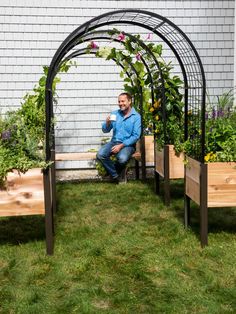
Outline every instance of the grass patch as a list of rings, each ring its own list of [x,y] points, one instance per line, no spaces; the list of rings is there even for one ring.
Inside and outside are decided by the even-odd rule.
[[[169,208],[164,206],[162,200],[154,194],[153,182],[130,181],[127,185],[114,185],[110,183],[66,183],[57,185],[58,210],[56,220],[55,254],[51,257],[45,255],[44,220],[40,217],[24,217],[2,218],[0,222],[0,313],[53,313],[201,313],[235,313],[236,305],[236,269],[235,262],[236,240],[236,208],[209,209],[209,246],[201,250],[199,239],[199,211],[197,206],[192,203],[192,229],[185,230],[183,224],[183,181],[172,182],[173,201]]]

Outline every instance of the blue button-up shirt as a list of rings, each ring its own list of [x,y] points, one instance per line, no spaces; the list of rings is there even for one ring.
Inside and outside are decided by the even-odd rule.
[[[133,108],[132,107],[130,113],[128,116],[124,117],[122,111],[120,110],[113,111],[111,114],[115,114],[116,116],[116,121],[111,121],[111,123],[108,128],[105,121],[102,125],[102,130],[105,134],[106,133],[110,132],[113,128],[113,132],[112,141],[122,143],[126,146],[132,146],[137,142],[140,137],[141,133],[141,117],[139,113]]]

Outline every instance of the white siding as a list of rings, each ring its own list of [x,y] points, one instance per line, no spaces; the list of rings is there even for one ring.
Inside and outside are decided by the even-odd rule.
[[[106,12],[118,9],[133,8],[139,8],[157,13],[168,18],[183,30],[192,41],[198,51],[203,63],[206,73],[208,91],[209,95],[217,95],[233,87],[234,77],[234,0],[210,1],[206,0],[134,1],[128,1],[56,0],[14,0],[3,0],[0,4],[0,107],[2,112],[20,105],[22,97],[36,84],[42,73],[42,65],[49,65],[52,57],[63,40],[78,26],[94,17]],[[116,106],[116,97],[122,89],[122,81],[119,76],[120,69],[112,63],[91,56],[77,59],[79,66],[70,70],[69,74],[61,75],[62,81],[58,89],[59,103],[55,109],[58,122],[57,127],[56,149],[60,152],[77,152],[99,147],[100,142],[103,135],[100,129],[101,122],[109,111]],[[144,36],[145,30],[130,25],[127,30],[133,33],[140,33]],[[173,59],[173,53],[166,48],[164,54],[167,59]]]

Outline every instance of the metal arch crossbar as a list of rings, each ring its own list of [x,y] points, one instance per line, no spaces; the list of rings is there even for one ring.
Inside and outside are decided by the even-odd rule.
[[[186,140],[190,135],[191,129],[188,128],[190,117],[187,115],[189,107],[199,114],[195,122],[201,130],[198,135],[196,148],[200,147],[200,151],[198,157],[200,162],[204,162],[205,142],[205,108],[206,88],[205,75],[202,63],[197,51],[191,41],[183,31],[176,25],[168,19],[158,14],[144,10],[132,9],[125,9],[108,12],[94,18],[83,24],[73,31],[62,43],[52,59],[47,76],[45,93],[46,115],[46,157],[48,161],[52,156],[50,149],[50,142],[52,134],[51,123],[53,115],[53,101],[52,88],[53,80],[57,72],[59,64],[65,57],[78,43],[82,37],[91,32],[102,27],[110,25],[136,25],[153,33],[163,40],[169,47],[174,54],[178,62],[184,78],[185,106],[185,136]],[[47,206],[51,206],[53,200],[49,197]],[[48,176],[52,184],[53,176]]]

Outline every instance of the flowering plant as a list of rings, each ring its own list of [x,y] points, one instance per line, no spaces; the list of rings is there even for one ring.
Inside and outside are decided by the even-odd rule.
[[[117,29],[114,29],[108,33],[123,44],[122,49],[107,47],[98,47],[97,56],[105,58],[107,60],[114,59],[118,65],[122,65],[122,70],[120,75],[124,80],[124,89],[132,95],[134,100],[134,107],[140,112],[140,86],[142,91],[142,101],[144,129],[146,134],[156,134],[157,149],[161,149],[166,144],[174,144],[176,152],[180,152],[182,148],[183,139],[184,104],[182,100],[183,96],[181,90],[183,86],[183,82],[177,75],[173,76],[171,72],[173,69],[171,62],[167,64],[162,57],[162,45],[149,42],[150,34],[146,39],[145,45],[151,54],[145,53],[145,62],[147,63],[152,74],[152,80],[150,74],[142,61],[143,48],[139,43],[141,40],[140,34],[132,37],[126,36]],[[165,94],[165,103],[166,121],[164,121],[163,113],[162,86],[160,78],[160,71],[164,80]],[[128,76],[127,73],[132,67],[136,71]],[[154,89],[154,101],[152,100],[151,91],[152,86]],[[158,70],[153,57],[155,57],[159,65]],[[165,136],[164,133],[164,122],[165,124]]]
[[[48,68],[44,67],[43,69],[44,73],[31,93],[27,93],[24,98],[20,108],[14,111],[10,111],[0,117],[0,188],[5,187],[7,174],[14,169],[24,173],[28,170],[35,167],[45,168],[50,164],[45,161],[44,147],[45,145],[45,87]],[[71,64],[62,64],[60,71],[63,72],[67,72]],[[56,85],[60,80],[57,76],[53,83],[53,93],[55,94]]]
[[[234,104],[234,99],[232,91],[230,91],[225,93],[218,97],[216,105],[210,105],[206,113],[205,120],[205,151],[204,162],[225,162],[236,161],[236,108]],[[195,151],[192,140],[188,139],[184,144],[184,150],[186,154],[191,157],[196,158],[200,155],[200,151]],[[201,130],[195,130],[195,134],[201,134]]]

